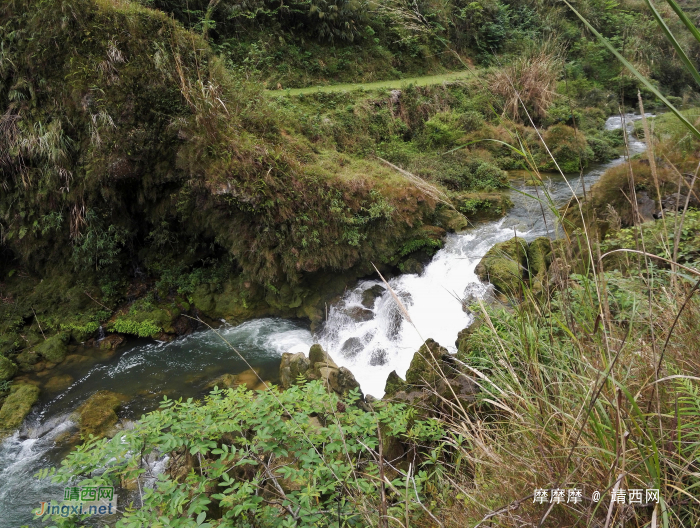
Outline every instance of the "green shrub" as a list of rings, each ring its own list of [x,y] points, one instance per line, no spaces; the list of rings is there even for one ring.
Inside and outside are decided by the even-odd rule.
[[[403,518],[420,510],[429,473],[441,451],[438,441],[443,433],[437,421],[414,421],[413,412],[405,406],[380,401],[373,404],[374,411],[368,412],[357,406],[357,390],[342,400],[317,380],[282,392],[275,388],[258,392],[246,391],[244,386],[223,391],[216,389],[202,402],[163,399],[160,410],[145,415],[134,427],[110,440],[93,441],[67,455],[57,472],[44,470],[38,476],[62,483],[85,477],[81,484],[116,486],[137,480],[143,486],[142,461],[153,455],[170,454],[169,471],[159,475],[157,484],[145,491],[142,503],[133,509],[127,508],[115,526],[152,526],[189,517],[200,525],[206,517],[211,522],[220,518],[225,526],[249,526],[252,519],[257,527],[326,526],[332,512],[333,519],[339,516],[344,527],[375,525],[380,502],[379,467],[372,455],[378,448],[378,429],[382,431],[385,452],[402,442],[415,447],[417,453],[426,452],[409,482],[406,470],[391,471],[390,490],[402,490],[388,502],[388,515]],[[142,457],[129,456],[135,452],[142,453]]]
[[[161,331],[161,327],[151,320],[146,320],[139,322],[126,318],[120,317],[109,326],[110,331],[113,331],[119,333],[135,335],[141,337],[151,337],[157,334]]]

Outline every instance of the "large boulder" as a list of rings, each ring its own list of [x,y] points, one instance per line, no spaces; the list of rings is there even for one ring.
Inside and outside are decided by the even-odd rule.
[[[6,434],[19,427],[24,419],[38,399],[40,390],[35,385],[22,383],[20,384],[15,383],[11,387],[11,391],[0,409],[0,437],[4,433]]]
[[[81,437],[87,439],[91,435],[99,438],[109,436],[113,433],[114,427],[117,423],[118,419],[116,412],[127,398],[122,394],[116,393],[111,391],[103,390],[95,393],[84,403],[77,409]]]
[[[280,368],[280,384],[285,390],[295,384],[300,375],[304,376],[310,368],[310,360],[301,352],[295,354],[291,353],[284,353],[282,356]]]
[[[59,363],[64,360],[68,350],[66,344],[68,336],[63,334],[57,334],[47,339],[36,347],[36,352],[40,353],[47,361],[54,363]]]
[[[0,356],[0,381],[5,381],[10,379],[16,374],[18,369],[17,365],[7,358],[3,356]]]
[[[428,339],[414,355],[409,368],[406,374],[406,383],[415,387],[434,387],[436,382],[443,376],[444,357],[449,355],[448,351],[432,339]]]
[[[320,380],[331,390],[342,396],[346,396],[351,390],[360,388],[359,384],[350,370],[344,367],[339,367],[320,345],[316,344],[311,347],[308,360],[303,353],[292,354],[288,353],[283,354],[280,369],[280,378],[282,387],[286,389],[296,383],[297,378],[301,375],[307,380]],[[360,390],[361,399],[365,398]]]
[[[494,285],[497,291],[505,295],[518,296],[520,291],[523,280],[527,278],[527,255],[528,245],[526,241],[520,237],[514,238],[507,241],[495,244],[486,254],[477,266],[475,272],[480,280],[489,282]]]
[[[471,404],[479,391],[479,387],[473,379],[461,370],[459,362],[435,341],[428,339],[414,356],[407,372],[405,382],[394,371],[388,376],[384,398],[404,403],[414,408],[419,416],[425,417],[441,415],[452,412],[456,408]]]

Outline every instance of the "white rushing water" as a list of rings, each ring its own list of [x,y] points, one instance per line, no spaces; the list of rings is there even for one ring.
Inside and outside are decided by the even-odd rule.
[[[544,188],[523,186],[510,193],[515,206],[503,220],[483,224],[465,232],[448,236],[444,248],[437,252],[421,274],[405,274],[388,281],[391,288],[401,300],[411,319],[410,323],[403,317],[390,292],[385,291],[372,303],[367,300],[363,303],[363,293],[383,283],[379,281],[363,281],[330,310],[323,329],[316,338],[340,366],[348,367],[360,383],[363,391],[376,397],[383,396],[387,375],[394,370],[403,378],[413,356],[425,339],[432,338],[449,351],[456,352],[455,343],[458,333],[473,321],[463,309],[463,300],[468,304],[475,298],[482,298],[490,293],[491,287],[481,283],[474,271],[482,256],[496,243],[518,236],[528,240],[541,236],[555,236],[557,227],[553,213],[540,205],[540,201],[526,195],[544,197]],[[625,156],[592,168],[582,177],[552,177],[544,186],[557,207],[562,205],[574,195],[582,195],[582,184],[588,189],[607,169],[624,161]],[[628,139],[630,155],[642,152],[646,146],[631,135]],[[607,130],[621,129],[623,120],[619,115],[608,119],[605,126]],[[624,121],[629,133],[638,115],[626,114]]]
[[[463,310],[461,299],[467,301],[490,294],[490,286],[482,284],[473,272],[481,258],[494,244],[511,238],[515,234],[529,240],[541,235],[556,236],[554,215],[542,208],[537,200],[521,193],[542,197],[543,188],[521,186],[510,194],[515,205],[504,219],[480,225],[463,233],[451,234],[421,274],[404,274],[388,281],[410,314],[412,325],[406,321],[394,300],[378,280],[362,281],[329,310],[328,318],[321,332],[314,336],[302,325],[273,318],[257,319],[234,327],[225,325],[218,331],[264,376],[279,368],[279,358],[283,352],[307,352],[313,341],[321,343],[339,365],[348,367],[360,383],[364,392],[380,398],[383,394],[386,378],[393,369],[403,377],[414,354],[426,339],[431,338],[454,353],[457,333],[471,323],[471,316]],[[138,342],[111,360],[92,364],[80,372],[70,372],[77,379],[65,391],[41,402],[28,417],[21,430],[0,443],[0,528],[43,524],[33,518],[32,510],[42,501],[62,498],[62,487],[32,477],[41,467],[56,466],[62,454],[56,440],[67,432],[75,431],[75,425],[70,420],[71,412],[91,394],[102,389],[126,393],[131,399],[124,412],[136,419],[143,408],[154,408],[161,397],[196,396],[206,389],[206,382],[225,372],[239,372],[248,367],[211,330],[193,334],[169,343]],[[582,195],[581,184],[589,188],[605,170],[625,160],[620,158],[587,170],[583,177],[553,177],[545,187],[556,205],[562,205],[574,194]],[[629,148],[631,155],[644,151],[644,144],[630,137]],[[610,117],[605,125],[608,130],[622,127],[621,117]],[[380,290],[378,296],[364,296],[371,287]],[[638,116],[628,115],[625,120],[628,129]],[[165,462],[160,459],[154,462],[155,473]]]

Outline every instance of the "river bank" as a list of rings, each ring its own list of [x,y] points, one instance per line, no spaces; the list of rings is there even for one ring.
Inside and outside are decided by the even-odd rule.
[[[329,308],[327,319],[319,332],[314,335],[306,325],[278,319],[258,319],[233,327],[221,327],[220,333],[235,346],[253,366],[260,367],[265,378],[274,381],[282,352],[307,351],[311,343],[320,342],[338,364],[353,372],[363,391],[377,397],[383,394],[387,375],[394,370],[403,377],[414,354],[424,339],[432,338],[453,353],[458,333],[471,323],[471,317],[454,296],[483,296],[488,290],[476,277],[474,269],[492,244],[512,238],[514,232],[529,241],[539,236],[555,236],[554,216],[530,197],[542,191],[541,186],[528,186],[523,182],[515,185],[510,195],[515,205],[504,219],[483,224],[463,233],[449,235],[444,246],[420,274],[407,274],[389,279],[389,283],[408,309],[415,327],[402,318],[393,300],[380,281],[362,281]],[[12,483],[25,480],[50,460],[57,460],[65,448],[53,443],[76,425],[69,420],[70,413],[95,390],[108,389],[128,394],[131,401],[124,406],[120,416],[128,421],[157,406],[162,397],[197,396],[204,394],[207,382],[223,374],[245,370],[240,361],[212,330],[192,334],[168,343],[134,343],[117,352],[105,363],[93,360],[78,368],[69,387],[50,396],[47,392],[19,431],[0,444],[1,468],[8,484],[0,487],[0,504],[19,519],[31,520],[30,509],[48,490],[40,485],[25,497],[19,498]],[[583,194],[580,185],[590,186],[609,168],[625,160],[621,159],[595,167],[581,179],[567,180],[555,177],[546,182],[547,189],[558,205],[563,205],[572,193]],[[630,144],[630,154],[642,152],[644,144],[633,139]],[[609,118],[606,127],[620,127],[620,117]]]

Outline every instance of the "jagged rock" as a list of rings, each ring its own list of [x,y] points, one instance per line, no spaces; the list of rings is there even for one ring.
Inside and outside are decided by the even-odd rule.
[[[295,384],[298,377],[306,374],[310,367],[310,360],[301,352],[295,354],[289,353],[283,353],[280,366],[280,380],[282,388],[286,389]]]
[[[479,388],[475,381],[469,376],[460,370],[459,364],[446,350],[433,340],[428,340],[414,356],[406,376],[406,381],[402,380],[394,371],[388,377],[384,396],[394,401],[403,402],[416,409],[419,416],[428,417],[453,412],[455,405],[468,405],[474,401]],[[460,337],[463,341],[465,336],[460,332]]]
[[[67,336],[62,334],[58,334],[47,339],[36,347],[36,352],[40,353],[48,362],[55,363],[59,363],[64,360],[68,350],[66,344]]]
[[[18,369],[17,365],[7,358],[3,356],[0,356],[0,381],[4,381],[10,379],[17,373]]]
[[[95,393],[85,402],[78,409],[80,431],[81,437],[87,439],[91,434],[98,438],[108,436],[113,432],[118,419],[116,412],[127,398],[122,394],[112,392],[112,391],[103,390]]]
[[[5,400],[0,411],[0,432],[8,433],[20,426],[24,419],[38,399],[40,391],[38,387],[32,384],[24,383],[14,383],[10,389],[10,393]]]
[[[433,387],[442,374],[443,356],[449,355],[448,351],[432,339],[428,339],[414,355],[409,368],[406,374],[406,383],[418,387]]]
[[[378,297],[382,296],[386,289],[384,286],[377,284],[368,289],[363,291],[362,298],[362,305],[369,309],[373,308],[375,302]]]
[[[405,391],[408,385],[404,380],[399,377],[394,369],[389,375],[386,382],[385,389],[385,397],[392,397],[397,393],[401,391]]]
[[[309,355],[309,360],[312,366],[318,368],[322,366],[326,366],[331,367],[336,369],[339,367],[337,365],[323,349],[320,344],[315,344],[310,348]],[[320,363],[322,365],[317,365]]]
[[[320,345],[316,344],[311,347],[308,360],[303,353],[292,354],[288,353],[283,354],[280,369],[281,384],[283,388],[288,388],[294,384],[298,375],[302,375],[308,380],[320,380],[331,390],[343,396],[353,389],[360,387],[351,371],[344,367],[339,367]],[[361,392],[361,399],[365,399]]]
[[[491,282],[500,293],[508,295],[516,295],[519,291],[527,269],[527,254],[528,244],[523,238],[514,238],[507,241],[495,244],[485,255],[475,269],[475,273],[481,280]]]
[[[679,193],[674,193],[664,196],[661,200],[661,204],[664,210],[671,211],[681,211],[684,209],[687,199],[689,207],[700,207],[700,200],[697,198],[695,193],[691,193],[689,201],[686,195]]]

